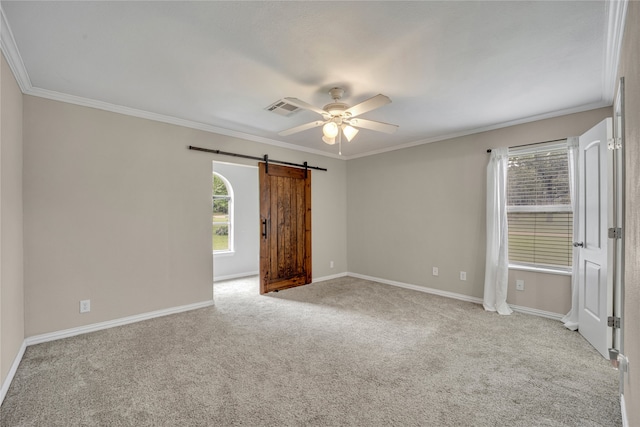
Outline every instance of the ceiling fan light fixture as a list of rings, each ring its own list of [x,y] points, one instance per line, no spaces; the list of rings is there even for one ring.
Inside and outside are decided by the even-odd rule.
[[[339,145],[338,151],[340,155],[343,136],[350,143],[359,131],[358,127],[390,134],[395,132],[399,126],[377,121],[355,118],[360,115],[391,103],[390,99],[386,95],[379,94],[350,107],[346,104],[340,101],[344,93],[344,89],[335,87],[329,91],[333,101],[321,109],[296,98],[288,97],[283,99],[286,103],[298,108],[314,112],[322,116],[322,120],[318,120],[291,128],[277,133],[281,136],[288,136],[298,132],[322,126],[322,141],[329,145]]]
[[[323,142],[324,142],[329,145],[334,145],[336,141],[335,142],[335,137],[333,138],[328,138],[327,136],[323,136],[322,138]]]
[[[359,130],[349,125],[344,124],[341,126],[343,132],[345,136],[350,143],[353,138],[354,138],[359,131]]]
[[[323,131],[324,137],[331,139],[335,139],[335,138],[338,134],[338,129],[339,131],[337,124],[332,121],[327,123],[323,126]]]

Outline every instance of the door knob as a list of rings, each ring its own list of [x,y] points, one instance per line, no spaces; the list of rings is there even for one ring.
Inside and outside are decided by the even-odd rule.
[[[583,247],[584,249],[584,243],[582,242],[574,242],[573,245],[575,247]]]

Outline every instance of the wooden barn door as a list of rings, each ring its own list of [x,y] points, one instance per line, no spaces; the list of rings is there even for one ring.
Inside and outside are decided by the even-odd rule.
[[[260,290],[261,294],[311,283],[311,172],[307,170],[270,164],[259,163],[260,189],[260,230],[261,234],[260,255]]]

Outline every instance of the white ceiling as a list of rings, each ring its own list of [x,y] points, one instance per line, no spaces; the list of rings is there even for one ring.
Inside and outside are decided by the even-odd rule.
[[[1,1],[5,21],[2,33],[2,47],[25,93],[104,108],[327,155],[337,155],[337,147],[322,143],[320,127],[283,138],[277,132],[321,118],[313,112],[301,111],[287,118],[264,110],[267,106],[284,97],[295,97],[320,107],[331,101],[327,90],[338,85],[347,90],[343,100],[351,106],[381,92],[392,99],[392,103],[360,117],[400,125],[394,136],[362,129],[352,142],[343,144],[343,157],[352,158],[530,120],[611,105],[618,52],[616,21],[612,16],[613,3],[603,1],[419,2],[390,1],[318,2],[313,1],[205,2],[27,2]]]

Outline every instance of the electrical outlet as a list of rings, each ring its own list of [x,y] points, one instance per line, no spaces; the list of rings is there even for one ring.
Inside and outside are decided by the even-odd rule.
[[[330,268],[334,268],[334,261],[330,261]]]
[[[516,290],[520,291],[524,291],[524,280],[516,280]]]
[[[90,300],[81,300],[80,303],[80,313],[85,313],[90,312]]]
[[[439,272],[438,267],[433,267],[433,268],[432,272],[433,276],[438,276],[439,274]]]
[[[460,280],[462,281],[466,281],[466,272],[462,271],[460,271]]]

